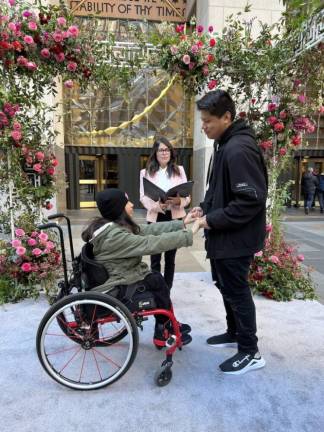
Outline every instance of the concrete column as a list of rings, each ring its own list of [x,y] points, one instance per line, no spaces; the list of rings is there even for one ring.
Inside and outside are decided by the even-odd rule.
[[[236,14],[240,11],[243,11],[246,4],[246,0],[196,0],[195,5],[193,0],[189,0],[187,7],[188,16],[192,15],[196,15],[197,24],[201,24],[206,28],[210,25],[214,26],[214,31],[221,35],[227,17],[231,14]],[[200,114],[195,107],[194,120],[193,164],[193,178],[195,182],[193,196],[193,205],[197,205],[203,199],[206,187],[206,178],[209,161],[213,148],[213,141],[208,139],[201,131]],[[273,24],[279,20],[284,9],[281,0],[252,0],[249,2],[252,6],[250,12],[244,14],[244,20],[256,17],[255,23],[253,31],[256,36],[261,26],[256,22],[259,20],[264,23]],[[196,98],[198,100],[202,95]]]

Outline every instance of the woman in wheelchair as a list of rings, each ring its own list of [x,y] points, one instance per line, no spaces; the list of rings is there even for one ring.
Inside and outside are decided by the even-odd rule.
[[[198,221],[194,222],[193,217],[189,214],[182,220],[177,220],[155,224],[149,224],[137,225],[132,218],[133,214],[133,205],[128,199],[127,195],[119,189],[107,189],[97,194],[97,206],[100,212],[101,216],[92,221],[82,233],[82,239],[86,242],[90,242],[93,246],[94,259],[105,267],[109,275],[108,280],[103,284],[93,289],[97,291],[110,293],[117,288],[119,297],[131,310],[132,304],[136,304],[135,297],[144,291],[152,293],[157,308],[171,309],[170,291],[164,279],[160,273],[152,272],[148,266],[142,260],[142,255],[151,255],[182,247],[192,246],[193,240],[193,234],[197,233],[199,229]],[[156,346],[165,341],[165,329],[172,331],[171,324],[167,317],[163,315],[155,315],[156,320],[154,338]],[[188,324],[180,324],[183,345],[190,343],[192,339],[188,333],[192,330]],[[191,228],[186,230],[186,226],[193,222]]]

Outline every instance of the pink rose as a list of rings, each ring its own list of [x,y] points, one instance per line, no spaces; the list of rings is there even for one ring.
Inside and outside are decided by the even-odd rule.
[[[32,254],[37,257],[38,255],[39,257],[42,253],[42,250],[38,248],[34,248],[32,251]]]
[[[35,153],[35,156],[38,161],[42,162],[44,160],[45,156],[43,152],[39,151]]]
[[[204,27],[202,25],[198,25],[196,29],[197,33],[202,33],[204,31]]]
[[[272,232],[272,224],[267,224],[266,227],[266,232]]]
[[[207,65],[204,65],[202,71],[203,71],[203,75],[206,76],[208,76],[209,72],[209,69]]]
[[[304,104],[306,101],[306,96],[304,95],[298,95],[297,99],[300,103]]]
[[[14,141],[18,141],[22,139],[22,135],[20,131],[19,130],[15,130],[11,132],[11,137],[12,137]]]
[[[16,249],[16,254],[20,256],[23,256],[26,252],[26,248],[22,246],[18,246]]]
[[[26,262],[24,262],[21,266],[22,271],[27,273],[30,272],[31,272],[32,268],[31,264]]]
[[[272,148],[272,141],[270,140],[265,140],[267,141],[263,141],[260,143],[260,147],[264,150],[266,150]]]
[[[301,144],[301,136],[298,135],[294,135],[291,140],[292,145],[297,146]]]
[[[15,239],[11,241],[11,243],[12,247],[16,248],[20,246],[21,246],[21,241],[19,239]]]
[[[19,237],[23,237],[25,235],[25,231],[23,229],[17,228],[15,231],[15,235]]]
[[[47,173],[48,174],[52,176],[55,174],[55,170],[54,167],[48,167],[46,171]]]
[[[280,112],[279,115],[280,119],[284,120],[285,119],[286,119],[288,114],[286,114],[288,113],[284,110]]]
[[[39,234],[39,238],[42,242],[46,242],[48,239],[48,235],[46,233],[42,232]]]
[[[14,122],[13,126],[14,130],[21,130],[21,126],[22,127],[20,123],[16,121],[17,122]]]
[[[15,23],[11,22],[9,22],[8,25],[9,30],[13,31],[11,32],[16,32],[16,27]]]
[[[51,241],[47,241],[46,244],[46,248],[50,250],[54,249],[55,248],[55,244]]]
[[[214,89],[217,85],[217,80],[211,79],[213,80],[209,81],[208,85],[208,89],[210,90]]]
[[[263,251],[262,250],[254,254],[255,257],[262,257],[263,255]]]
[[[43,48],[40,52],[41,56],[44,58],[49,58],[50,56],[50,52],[47,48]]]
[[[60,26],[65,26],[66,24],[66,19],[63,17],[58,17],[57,20],[57,24]]]
[[[61,42],[62,42],[63,38],[63,36],[61,32],[59,31],[57,31],[53,33],[52,36],[54,41],[58,43]]]
[[[31,16],[33,14],[28,10],[24,10],[22,14],[22,16],[27,18]]]
[[[38,232],[37,231],[33,231],[30,236],[33,238],[36,238],[38,236]]]
[[[216,41],[213,37],[212,39],[210,39],[209,43],[210,47],[214,47],[216,45]]]
[[[40,173],[42,170],[42,165],[37,163],[33,165],[33,170],[38,173]]]
[[[185,54],[182,59],[183,63],[187,65],[189,65],[189,64],[191,60],[189,55]]]
[[[277,264],[279,263],[279,258],[275,255],[271,255],[269,259],[272,263]]]
[[[66,80],[64,83],[64,85],[65,87],[71,89],[69,88],[73,88],[73,84],[74,86],[73,80]]]
[[[33,62],[29,61],[31,62],[27,62],[26,67],[29,70],[33,71],[37,69],[37,65]]]
[[[297,254],[297,260],[301,262],[305,260],[303,259],[305,259],[303,254],[299,254],[298,256]]]
[[[18,56],[17,60],[17,64],[20,66],[26,66],[27,62],[28,64],[28,59],[26,57],[22,56]]]
[[[283,147],[284,148],[280,148],[279,152],[280,156],[285,156],[287,153],[287,149]]]
[[[269,103],[268,106],[268,111],[270,112],[275,111],[277,107],[276,103]]]
[[[276,122],[278,123],[274,124],[274,128],[275,132],[278,132],[276,133],[283,131],[285,127],[283,123],[281,122]]]
[[[37,24],[34,22],[32,21],[28,23],[28,26],[29,30],[35,31],[36,29],[37,31]]]
[[[54,167],[58,166],[58,162],[57,159],[53,159],[51,162]]]
[[[193,45],[191,48],[191,52],[194,54],[198,53],[199,49],[197,45]]]
[[[33,44],[34,42],[33,38],[31,37],[33,36],[25,35],[23,39],[26,44]]]
[[[33,163],[33,158],[30,156],[29,155],[26,159],[26,163],[30,165]]]
[[[195,62],[190,62],[188,66],[189,66],[189,70],[195,69],[194,68],[196,64]]]
[[[79,30],[77,26],[73,25],[68,28],[68,33],[73,37],[77,37],[79,33]]]
[[[74,72],[77,68],[77,63],[73,62],[69,62],[67,65],[67,69],[72,72]]]
[[[64,61],[65,57],[64,53],[62,52],[59,53],[54,55],[55,58],[58,63],[60,63]]]
[[[35,246],[37,243],[37,241],[33,238],[29,238],[27,242],[29,246]]]
[[[214,29],[213,26],[210,25],[208,28],[209,33],[212,33]]]
[[[270,125],[272,126],[276,123],[277,123],[278,120],[277,117],[273,116],[270,116],[267,120]]]

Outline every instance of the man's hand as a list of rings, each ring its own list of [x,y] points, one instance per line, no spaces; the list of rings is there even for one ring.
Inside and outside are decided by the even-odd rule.
[[[185,217],[183,221],[184,225],[186,226],[186,225],[191,223],[195,221],[198,218],[194,216],[193,216],[190,211]]]
[[[206,217],[206,215],[198,219],[200,228],[209,229],[210,229],[210,227],[207,222]]]
[[[203,209],[202,211],[201,207],[195,207],[191,209],[190,213],[193,217],[198,218],[202,217],[203,215]]]

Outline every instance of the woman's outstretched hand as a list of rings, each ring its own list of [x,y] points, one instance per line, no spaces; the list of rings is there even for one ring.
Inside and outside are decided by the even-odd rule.
[[[196,219],[194,223],[192,224],[190,228],[193,234],[195,234],[199,231],[200,227],[200,223],[199,219]]]
[[[198,217],[194,216],[190,211],[185,217],[183,221],[184,225],[186,226],[186,225],[194,222],[197,218]]]

